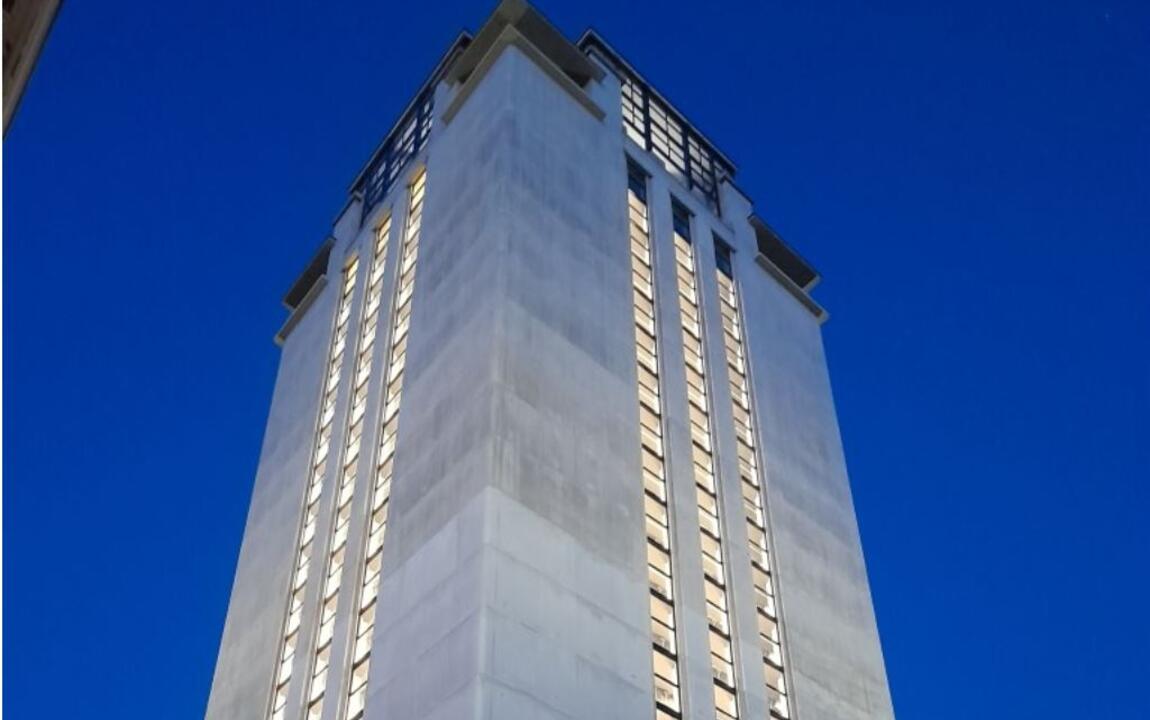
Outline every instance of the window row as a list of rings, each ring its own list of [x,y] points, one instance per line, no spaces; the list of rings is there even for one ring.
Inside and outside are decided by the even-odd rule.
[[[691,232],[691,218],[687,208],[673,200],[673,239],[681,334],[688,389],[688,409],[696,499],[700,534],[700,546],[704,578],[705,609],[709,627],[710,657],[714,690],[714,706],[718,720],[732,720],[739,717],[731,637],[728,591],[723,548],[724,537],[711,439],[712,433],[706,381],[706,369],[700,305]]]
[[[386,533],[398,422],[413,297],[416,265],[422,221],[426,181],[426,170],[420,169],[410,184],[407,217],[401,241],[394,306],[391,315],[391,336],[381,403],[382,407],[379,448],[376,458],[376,466],[368,500],[368,518],[358,599],[352,639],[351,662],[347,685],[347,701],[343,709],[345,720],[360,720],[366,711],[367,683],[379,592],[384,542]]]
[[[321,600],[319,625],[309,687],[306,697],[306,720],[319,720],[322,713],[342,579],[346,562],[348,538],[364,428],[369,384],[381,303],[383,280],[391,223],[390,214],[375,232],[355,363],[352,376],[352,391],[342,465],[340,471],[333,522],[329,534],[327,566]]]
[[[665,720],[681,717],[680,683],[670,520],[664,450],[653,267],[646,196],[647,175],[632,163],[628,163],[628,185],[629,237],[632,263],[633,311],[637,369],[640,428],[640,447],[646,522],[653,684],[656,716]]]
[[[634,163],[629,163],[629,236],[631,250],[642,467],[646,520],[656,718],[680,718],[681,714],[673,566],[660,385],[654,274],[646,197],[647,177]],[[720,720],[736,720],[739,716],[731,632],[728,579],[725,567],[723,516],[717,487],[707,375],[706,353],[690,211],[673,199],[672,213],[674,269],[687,395],[687,413],[698,520],[716,716]],[[715,237],[723,346],[736,440],[736,456],[749,549],[764,683],[768,691],[771,717],[781,720],[790,718],[790,702],[784,667],[783,636],[775,592],[762,484],[760,480],[743,333],[729,247]]]
[[[773,718],[790,718],[790,706],[784,669],[783,644],[770,559],[764,501],[755,448],[755,435],[737,288],[734,281],[729,247],[715,237],[717,276],[720,299],[720,310],[733,416],[736,433],[736,450],[752,568],[752,583],[754,590],[764,681],[770,697],[770,711]]]
[[[364,197],[363,214],[365,218],[385,197],[398,178],[403,169],[424,147],[430,135],[433,107],[434,87],[429,87],[416,101],[394,130],[386,139],[369,168],[362,186]]]
[[[323,494],[323,484],[331,442],[342,367],[345,355],[352,300],[358,267],[358,259],[353,258],[344,271],[324,380],[316,438],[305,488],[304,509],[295,552],[286,616],[279,643],[275,672],[268,712],[271,720],[282,720],[285,713],[299,637],[313,548],[315,544],[320,500]]]
[[[672,109],[638,79],[626,76],[622,81],[622,111],[624,131],[630,139],[656,156],[670,173],[682,182],[693,192],[705,200],[712,209],[718,210],[718,183],[725,173],[725,166],[710,149],[707,143]]]

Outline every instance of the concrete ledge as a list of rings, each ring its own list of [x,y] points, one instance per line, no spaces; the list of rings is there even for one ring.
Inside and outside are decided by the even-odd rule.
[[[320,246],[298,278],[294,282],[283,298],[282,303],[287,310],[293,311],[300,305],[315,282],[325,275],[331,252],[335,242],[334,238],[329,236]]]
[[[522,34],[581,87],[591,80],[601,81],[605,75],[604,70],[594,63],[536,10],[523,0],[503,0],[464,52],[455,60],[445,77],[450,84],[464,83],[493,44],[497,42],[505,27],[512,27]]]
[[[813,314],[820,324],[829,319],[829,313],[813,299],[764,254],[758,253],[755,259],[757,264],[767,271],[776,280],[809,311]]]
[[[274,340],[277,346],[282,347],[287,337],[298,324],[306,312],[327,284],[327,277],[325,273],[317,278],[289,316],[282,327],[275,335]]]
[[[764,255],[803,291],[808,292],[817,285],[820,279],[819,273],[767,223],[759,215],[751,214],[747,219],[754,230],[758,252]]]
[[[566,92],[598,120],[602,121],[605,116],[604,112],[563,70],[521,33],[512,26],[506,26],[469,74],[457,93],[443,113],[442,117],[444,124],[449,124],[503,51],[508,47],[513,45],[519,49],[542,69]]]

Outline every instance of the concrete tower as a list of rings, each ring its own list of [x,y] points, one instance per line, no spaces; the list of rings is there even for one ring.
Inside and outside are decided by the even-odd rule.
[[[282,358],[207,715],[212,720],[567,720],[878,719],[893,716],[821,341],[822,308],[808,295],[818,275],[761,220],[733,181],[736,167],[611,48],[591,31],[573,44],[523,2],[503,2],[476,36],[460,36],[361,172],[329,238],[284,299],[291,314],[278,335]]]

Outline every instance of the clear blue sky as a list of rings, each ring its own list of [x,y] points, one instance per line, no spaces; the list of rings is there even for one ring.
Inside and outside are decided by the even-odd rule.
[[[593,24],[741,166],[739,181],[761,211],[826,277],[816,296],[833,312],[825,336],[896,709],[902,718],[1146,718],[1150,673],[1150,545],[1147,536],[1150,464],[1150,7],[1140,0],[1074,2],[834,3],[628,3],[598,1],[540,5],[572,37]],[[493,3],[102,3],[67,1],[4,145],[4,687],[9,718],[201,718],[205,705],[278,359],[271,337],[285,316],[278,300],[327,231],[354,174],[458,30],[480,24]]]

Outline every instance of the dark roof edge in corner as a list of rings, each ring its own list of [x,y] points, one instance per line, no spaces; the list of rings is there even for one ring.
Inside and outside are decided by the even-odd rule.
[[[781,238],[779,234],[759,216],[753,214],[748,217],[748,221],[754,230],[759,253],[767,257],[793,282],[804,292],[808,292],[820,281],[820,275],[803,257]]]
[[[310,288],[297,308],[292,312],[274,337],[275,344],[282,348],[288,336],[300,322],[306,312],[327,284],[327,277],[323,274]]]
[[[282,300],[284,306],[290,311],[298,310],[305,298],[317,282],[326,275],[327,268],[331,252],[334,246],[335,239],[329,236],[321,245],[298,278],[294,282]]]
[[[756,262],[770,274],[816,318],[820,324],[829,319],[829,315],[825,309],[809,296],[809,292],[820,280],[819,274],[770,227],[767,223],[757,216],[752,214],[747,218],[755,233],[758,251]]]
[[[444,76],[457,57],[468,45],[472,39],[471,33],[466,30],[462,30],[439,60],[434,69],[413,95],[410,101],[398,115],[394,123],[375,148],[367,161],[363,165],[348,188],[349,195],[357,189],[363,178],[391,137],[398,129],[415,105],[428,89],[432,89]]]
[[[709,139],[710,138],[691,122],[686,117],[680,109],[660,92],[593,28],[587,28],[575,44],[584,52],[593,49],[597,50],[616,72],[631,76],[644,86],[656,97],[673,112],[677,120],[691,129],[714,155],[726,166],[727,174],[733,177],[737,172],[737,165]]]
[[[489,17],[468,46],[455,60],[445,74],[445,79],[451,84],[464,84],[485,59],[491,49],[500,43],[509,27],[513,29],[580,87],[584,87],[590,80],[601,80],[605,72],[548,21],[537,9],[523,0],[502,0]]]

